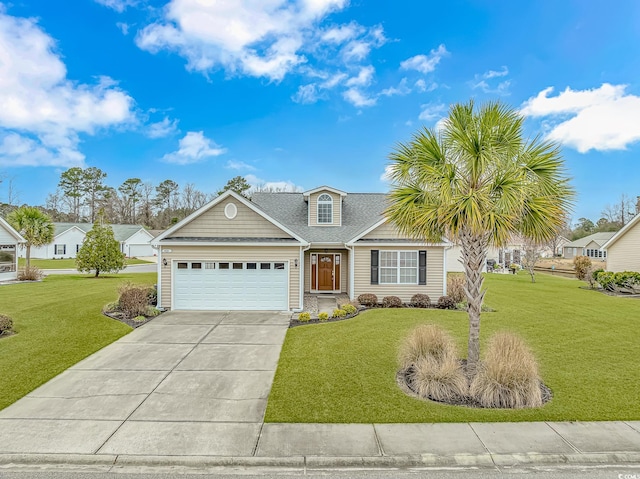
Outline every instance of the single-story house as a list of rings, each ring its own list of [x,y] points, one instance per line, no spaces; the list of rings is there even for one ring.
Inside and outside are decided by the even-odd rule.
[[[18,263],[18,257],[17,252],[19,245],[23,244],[27,241],[8,223],[4,219],[0,218],[0,281],[7,281],[17,279]]]
[[[86,233],[93,228],[93,223],[54,223],[54,240],[50,244],[39,247],[31,247],[31,258],[53,259],[75,258],[85,238]],[[154,236],[140,225],[111,224],[115,239],[119,241],[121,252],[128,257],[153,256],[155,252],[150,243]],[[20,252],[21,257],[26,254],[26,250],[21,247]]]
[[[617,233],[613,232],[599,232],[565,244],[563,248],[563,257],[567,259],[571,259],[577,256],[587,256],[594,259],[603,260],[607,258],[607,252],[603,248],[604,244],[612,238]]]
[[[613,272],[630,271],[640,272],[640,214],[638,214],[626,225],[609,239],[602,247],[606,254],[606,269]]]
[[[427,294],[433,302],[446,293],[445,252],[448,242],[425,243],[403,236],[382,216],[387,204],[386,195],[373,193],[347,193],[325,185],[302,193],[255,193],[250,200],[228,190],[153,240],[158,249],[158,299],[160,307],[179,310],[303,310],[304,293],[329,294],[346,293],[352,300],[364,293],[374,293],[381,299],[391,294],[408,302],[415,293]]]

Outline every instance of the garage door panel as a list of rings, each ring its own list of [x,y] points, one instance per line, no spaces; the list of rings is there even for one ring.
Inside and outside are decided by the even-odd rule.
[[[263,262],[270,269],[262,269],[259,261],[256,269],[247,269],[247,263],[235,262],[235,270],[233,261],[224,262],[223,266],[228,265],[228,269],[220,269],[220,262],[213,265],[209,261],[206,268],[192,269],[192,263],[203,263],[205,262],[195,261],[179,261],[174,264],[174,309],[193,310],[288,310],[288,265],[284,262],[284,269],[275,269],[276,264],[281,268],[283,263]],[[183,268],[177,268],[179,262]],[[241,265],[243,269],[236,269]]]

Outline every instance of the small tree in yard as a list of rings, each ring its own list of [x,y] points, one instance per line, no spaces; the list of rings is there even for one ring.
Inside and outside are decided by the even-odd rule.
[[[113,231],[110,225],[104,223],[103,215],[99,214],[98,218],[94,224],[93,228],[87,233],[83,244],[77,254],[76,259],[76,265],[79,272],[88,272],[95,271],[95,277],[98,277],[101,272],[117,272],[125,268],[124,254],[120,251],[120,246],[118,241],[114,237]]]
[[[30,264],[31,246],[39,247],[51,243],[54,237],[54,226],[49,216],[44,213],[37,208],[25,206],[15,210],[7,216],[7,220],[26,240],[26,268],[29,269]]]
[[[536,242],[529,239],[524,240],[524,255],[522,259],[522,266],[527,270],[530,275],[532,283],[535,283],[535,272],[534,270],[537,262],[540,260],[541,256],[542,246]]]

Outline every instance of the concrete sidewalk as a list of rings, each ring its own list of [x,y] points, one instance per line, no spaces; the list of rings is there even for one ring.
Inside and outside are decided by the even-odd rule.
[[[640,464],[640,421],[577,423],[570,422],[435,424],[263,424],[264,412],[289,319],[286,314],[263,312],[168,312],[70,368],[0,413],[0,469],[49,466],[98,470],[153,470],[260,466],[299,471],[325,468],[508,467],[571,464]]]

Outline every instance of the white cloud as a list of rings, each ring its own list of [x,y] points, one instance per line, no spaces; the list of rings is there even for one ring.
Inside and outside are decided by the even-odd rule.
[[[218,156],[224,154],[227,150],[204,136],[202,131],[197,132],[191,131],[186,134],[179,142],[179,147],[177,151],[164,155],[162,160],[166,162],[184,165],[199,162],[211,157]]]
[[[442,116],[442,112],[447,108],[444,104],[422,104],[421,107],[421,112],[419,115],[419,119],[425,121],[431,121]]]
[[[375,73],[375,69],[371,66],[367,66],[361,68],[357,76],[349,78],[346,82],[347,87],[360,86],[367,86],[371,84],[373,77]]]
[[[398,95],[402,96],[411,93],[412,89],[408,87],[406,78],[403,78],[400,82],[397,87],[390,87],[381,91],[380,94],[386,96],[391,96]]]
[[[338,29],[324,41],[319,25],[326,16],[345,7],[348,0],[271,0],[267,1],[245,0],[221,0],[214,2],[205,2],[198,0],[172,0],[165,6],[163,19],[146,27],[138,33],[136,40],[138,47],[154,53],[163,49],[174,50],[187,59],[189,69],[206,73],[216,68],[223,68],[229,72],[267,78],[278,81],[297,66],[307,61],[304,52],[318,47],[318,42],[333,43],[339,38]]]
[[[326,89],[331,89],[341,84],[344,80],[348,78],[348,74],[341,72],[329,76],[325,81],[320,84],[320,87]]]
[[[408,70],[415,70],[421,73],[426,74],[434,71],[441,59],[450,53],[446,49],[444,44],[440,44],[438,48],[430,51],[429,55],[417,55],[401,62],[401,69]]]
[[[380,181],[386,182],[390,182],[391,180],[391,174],[392,166],[390,165],[386,165],[384,171],[380,176]]]
[[[117,22],[116,25],[121,31],[124,36],[128,35],[130,26],[126,23],[122,22]]]
[[[626,85],[613,85],[605,83],[598,88],[587,90],[573,90],[567,87],[564,91],[551,98],[552,87],[543,90],[536,96],[531,98],[524,103],[521,112],[525,115],[533,117],[549,117],[551,128],[547,138],[574,148],[583,154],[592,149],[601,151],[625,149],[629,145],[640,140],[640,97],[626,92]]]
[[[300,85],[296,93],[292,96],[292,100],[297,103],[304,104],[311,104],[317,102],[319,98],[318,93],[318,89],[316,84],[308,84],[306,85]]]
[[[470,84],[473,90],[479,89],[488,94],[509,95],[509,87],[511,83],[509,80],[491,81],[496,78],[505,78],[509,73],[507,66],[502,66],[500,70],[489,70],[481,74],[476,74]]]
[[[361,26],[353,22],[352,23],[330,28],[323,33],[321,37],[324,41],[337,44],[341,44],[361,34],[363,29]]]
[[[132,6],[136,6],[139,2],[139,0],[94,0],[98,3],[114,10],[120,13],[124,12],[128,7]]]
[[[300,192],[304,191],[303,188],[290,181],[266,181],[252,174],[249,174],[245,176],[246,181],[251,185],[253,192],[257,189],[265,191],[290,192]]]
[[[80,134],[92,135],[102,129],[134,122],[133,99],[116,86],[116,82],[107,77],[100,77],[94,85],[81,84],[67,79],[67,70],[56,50],[56,42],[42,30],[33,19],[15,17],[8,15],[0,7],[0,134],[1,142],[0,163],[8,166],[33,165],[54,165],[65,167],[83,164],[84,156],[79,150]]]
[[[376,98],[370,97],[358,89],[356,88],[350,88],[343,93],[343,98],[357,107],[367,107],[372,106],[376,104]]]
[[[164,119],[158,122],[152,123],[148,125],[146,131],[146,135],[151,138],[160,138],[168,136],[177,132],[178,130],[177,126],[178,124],[178,119],[172,120],[165,116]]]
[[[226,165],[225,167],[228,169],[238,170],[249,171],[255,171],[256,169],[255,167],[244,162],[236,160],[229,160]]]

